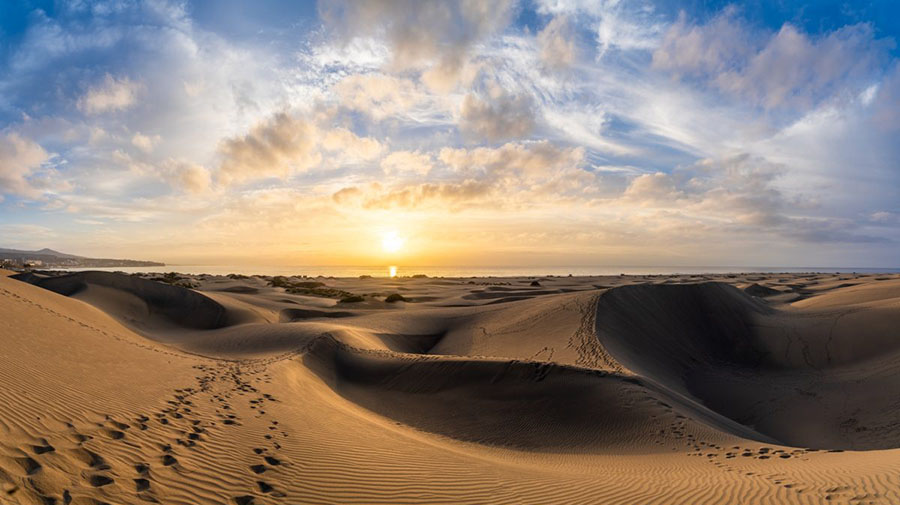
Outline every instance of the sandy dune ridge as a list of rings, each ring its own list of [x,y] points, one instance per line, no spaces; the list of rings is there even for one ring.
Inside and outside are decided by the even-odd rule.
[[[296,289],[275,288],[267,277],[186,276],[160,280],[102,272],[55,275],[0,275],[0,503],[118,504],[145,503],[535,503],[661,504],[730,503],[900,503],[900,399],[900,275],[776,274],[455,279],[287,279]],[[363,302],[343,303],[325,293],[362,294]],[[406,301],[384,302],[394,292]]]

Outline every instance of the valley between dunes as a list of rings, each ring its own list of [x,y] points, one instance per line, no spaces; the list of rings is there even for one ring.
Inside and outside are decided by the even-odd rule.
[[[814,274],[495,278],[283,279],[194,275],[165,279],[99,272],[60,275],[3,273],[0,287],[0,503],[21,504],[465,504],[900,504],[900,275]],[[340,292],[364,295],[362,302],[339,303]],[[383,300],[396,292],[405,299],[391,304]]]

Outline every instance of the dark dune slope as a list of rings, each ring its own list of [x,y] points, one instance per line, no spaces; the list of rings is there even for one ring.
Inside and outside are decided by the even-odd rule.
[[[313,371],[341,396],[371,411],[422,430],[469,442],[533,451],[595,453],[627,447],[629,452],[657,452],[661,433],[676,425],[686,432],[713,434],[718,433],[702,423],[686,419],[678,413],[687,411],[719,430],[738,433],[749,438],[766,439],[711,413],[705,414],[637,378],[613,373],[535,362],[402,355],[363,351],[349,347],[332,338],[319,338],[312,341],[302,359],[304,365]]]
[[[81,298],[116,317],[127,322],[137,323],[139,327],[154,319],[161,319],[171,325],[192,329],[210,329],[222,327],[227,323],[226,309],[219,303],[195,291],[133,276],[110,272],[88,271],[55,277],[40,278],[35,276],[22,277],[18,279],[66,296]]]
[[[596,335],[605,349],[626,368],[670,391],[688,397],[722,415],[787,445],[825,448],[880,449],[900,446],[900,434],[893,397],[878,392],[900,389],[900,324],[885,332],[886,325],[866,325],[867,320],[900,321],[900,304],[892,307],[859,305],[843,310],[777,310],[732,286],[719,283],[623,286],[606,291],[597,302]],[[880,348],[877,359],[870,350]]]
[[[761,316],[774,314],[772,309],[730,285],[717,283],[660,285],[646,284],[621,287],[609,290],[600,297],[597,310],[597,330],[602,342],[623,364],[650,376],[680,375],[686,370],[718,363],[755,368],[764,363],[767,350],[757,337],[756,320]]]

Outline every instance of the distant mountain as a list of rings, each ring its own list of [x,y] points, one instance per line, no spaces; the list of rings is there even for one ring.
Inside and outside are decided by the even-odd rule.
[[[17,266],[23,266],[27,263],[34,264],[43,268],[75,268],[108,267],[153,266],[164,266],[164,263],[140,260],[97,258],[89,258],[60,252],[47,248],[34,251],[0,248],[0,260],[11,262]]]
[[[59,252],[48,248],[44,248],[36,251],[20,250],[14,249],[0,248],[0,254],[25,255],[30,255],[53,256],[59,258],[65,258],[69,259],[82,258],[79,256]]]
[[[72,259],[77,258],[82,258],[79,256],[73,255],[59,252],[48,248],[44,248],[34,252],[38,254],[49,255],[58,257],[63,258],[68,258]]]

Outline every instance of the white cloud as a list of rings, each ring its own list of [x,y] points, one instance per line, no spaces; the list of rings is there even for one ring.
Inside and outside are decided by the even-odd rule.
[[[155,145],[161,141],[161,137],[158,135],[148,136],[137,132],[132,136],[131,141],[132,144],[143,152],[148,153],[152,151]]]
[[[682,192],[676,189],[672,176],[659,172],[651,174],[641,174],[633,179],[623,194],[624,199],[637,202],[641,205],[649,205],[661,203],[672,205],[675,200],[682,196]]]
[[[340,101],[341,105],[361,111],[370,115],[377,120],[403,112],[414,106],[420,93],[413,82],[407,79],[380,74],[356,74],[345,77],[334,86],[334,90]]]
[[[560,174],[579,167],[583,161],[585,151],[581,148],[566,148],[557,146],[547,141],[526,143],[508,143],[496,148],[479,147],[474,149],[455,148],[443,148],[439,154],[439,159],[457,173],[467,177],[479,176],[491,179],[508,176],[527,181],[532,181]]]
[[[111,74],[106,74],[102,83],[91,87],[87,91],[78,101],[77,105],[79,109],[86,114],[91,115],[114,111],[125,110],[134,104],[141,86],[127,77],[115,78]]]
[[[560,16],[568,16],[573,19],[587,19],[596,37],[598,55],[602,57],[608,50],[649,50],[656,46],[663,24],[657,18],[653,4],[642,0],[623,1],[619,0],[538,0],[538,12]]]
[[[653,53],[653,67],[673,72],[677,77],[683,74],[694,75],[712,74],[724,71],[730,67],[736,66],[747,60],[755,53],[758,43],[752,38],[750,33],[735,16],[737,12],[733,9],[727,9],[704,25],[690,24],[684,11],[679,15],[678,20],[667,29],[660,44]]]
[[[403,151],[394,151],[382,159],[380,166],[383,171],[386,175],[399,175],[412,174],[422,176],[426,176],[433,169],[432,157],[428,154],[419,152]]]
[[[900,213],[898,213],[887,211],[878,211],[870,214],[870,219],[874,222],[881,224],[896,224],[900,225]]]
[[[201,165],[182,160],[169,159],[164,162],[162,176],[175,187],[196,194],[203,193],[210,189],[211,183],[211,175],[209,170]]]
[[[736,10],[730,8],[704,25],[691,25],[684,15],[666,31],[661,44],[653,54],[654,67],[680,75],[688,75],[703,78],[722,91],[748,99],[768,109],[788,105],[807,108],[849,86],[858,86],[860,92],[869,84],[864,80],[884,62],[893,43],[890,39],[876,39],[873,27],[867,23],[846,26],[818,37],[811,37],[787,23],[775,34],[761,34],[746,26],[736,18]]]
[[[873,84],[862,91],[859,95],[859,99],[861,103],[865,106],[869,106],[873,101],[878,91],[878,84]]]
[[[575,62],[577,55],[577,48],[571,23],[567,16],[556,16],[537,34],[537,39],[540,49],[540,58],[547,67],[554,69],[560,69],[567,68]]]
[[[485,206],[497,210],[505,207],[536,206],[540,199],[549,205],[574,194],[581,195],[590,193],[596,178],[581,168],[584,154],[583,149],[559,147],[545,141],[525,143],[508,143],[496,148],[453,149],[445,148],[438,153],[434,162],[431,156],[420,153],[394,152],[382,161],[383,171],[396,175],[401,175],[428,167],[428,173],[440,172],[446,180],[426,182],[412,182],[403,178],[395,178],[385,183],[378,182],[342,188],[331,196],[340,205],[354,204],[367,209],[386,209],[390,208],[423,209],[445,208],[456,211]]]
[[[263,177],[285,177],[296,171],[304,171],[316,165],[322,160],[316,148],[317,133],[315,125],[282,112],[255,127],[245,135],[226,139],[220,147],[223,160],[219,172],[220,179],[225,183]]]
[[[225,139],[220,146],[221,163],[218,174],[220,182],[227,184],[271,177],[286,178],[297,173],[302,173],[317,167],[336,168],[344,164],[353,164],[372,160],[380,156],[385,147],[378,141],[368,137],[361,137],[343,127],[329,128],[330,118],[327,114],[311,120],[299,117],[300,113],[279,112],[255,125],[248,133]],[[325,126],[320,126],[317,121],[323,122]]]
[[[895,132],[900,129],[900,107],[896,107],[900,101],[900,63],[895,63],[878,88],[873,100],[871,109],[874,111],[873,124],[878,130],[884,132]]]
[[[391,49],[392,66],[394,70],[428,69],[427,82],[437,89],[450,89],[460,78],[468,62],[469,52],[473,45],[506,26],[513,11],[513,1],[482,2],[473,0],[453,0],[442,2],[423,2],[416,0],[338,0],[319,3],[319,11],[326,24],[347,41],[363,36],[384,39]]]
[[[38,144],[29,139],[22,137],[15,133],[6,133],[0,136],[0,193],[14,194],[31,197],[37,196],[38,192],[29,179],[49,157],[48,153]]]
[[[366,137],[360,137],[345,128],[334,128],[321,133],[320,144],[321,148],[332,153],[338,157],[340,161],[350,163],[371,160],[380,156],[385,147],[378,141],[374,139]]]
[[[527,136],[533,129],[535,124],[533,99],[527,95],[513,96],[495,86],[485,101],[473,94],[467,94],[462,103],[460,111],[461,120],[460,125],[461,129],[475,139],[486,139],[490,141],[496,141]]]

